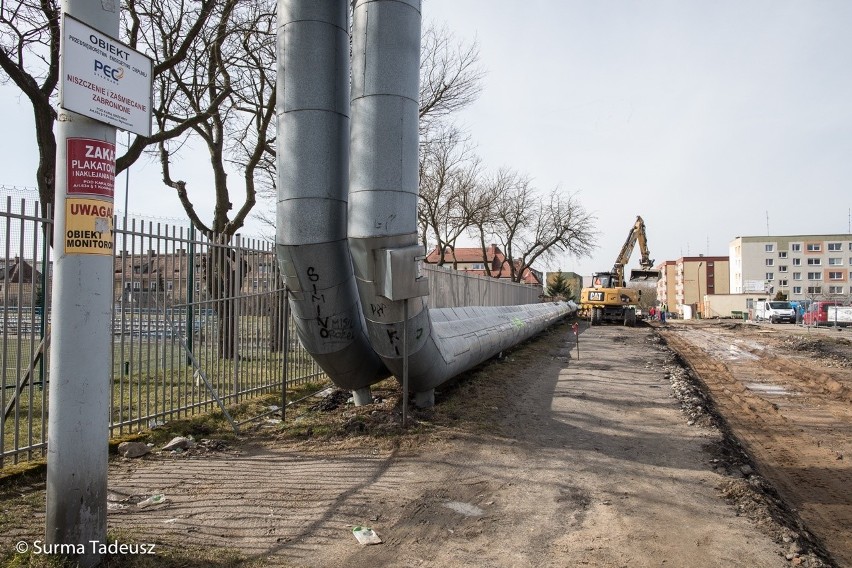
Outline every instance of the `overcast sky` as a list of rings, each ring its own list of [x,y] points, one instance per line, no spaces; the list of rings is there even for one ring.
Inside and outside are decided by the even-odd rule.
[[[571,270],[585,274],[610,268],[637,214],[645,218],[652,257],[659,261],[697,254],[728,255],[728,243],[736,236],[768,234],[781,234],[848,233],[852,195],[852,2],[845,0],[610,1],[606,0],[423,0],[424,19],[445,25],[462,41],[477,41],[486,75],[481,98],[457,120],[467,128],[485,164],[493,170],[505,165],[530,175],[542,192],[557,187],[576,196],[598,218],[599,246],[591,259],[561,258],[543,269]],[[0,185],[33,187],[37,161],[31,107],[8,86],[0,88],[4,135],[0,139]],[[185,217],[173,192],[162,185],[157,164],[133,166],[130,176],[130,211],[163,217]],[[205,189],[206,158],[199,152],[200,165],[182,177],[190,178],[190,194],[208,218],[212,212],[212,196]],[[124,175],[116,180],[116,209],[124,209]],[[191,167],[194,159],[186,157],[183,167]]]
[[[846,0],[616,1],[530,0],[524,1],[424,0],[424,17],[446,24],[460,39],[477,42],[487,75],[482,96],[462,117],[488,166],[507,165],[530,174],[542,191],[557,187],[577,194],[586,208],[597,214],[601,245],[590,260],[564,258],[551,267],[585,273],[610,269],[637,214],[646,222],[652,257],[659,261],[697,254],[728,255],[728,244],[735,236],[767,234],[767,212],[771,234],[848,233],[852,190],[852,3]]]

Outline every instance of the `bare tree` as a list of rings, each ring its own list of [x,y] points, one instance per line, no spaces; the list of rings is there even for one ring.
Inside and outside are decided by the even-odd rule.
[[[482,89],[482,83],[485,73],[479,63],[479,50],[476,42],[468,44],[458,41],[446,27],[440,27],[430,24],[422,31],[420,67],[419,123],[422,140],[431,140],[426,134],[440,122],[475,101]]]
[[[57,93],[59,77],[60,11],[58,0],[24,0],[15,2],[0,1],[0,82],[15,84],[29,100],[34,113],[39,161],[36,178],[43,213],[53,204],[55,192],[56,142],[53,125],[57,119]],[[155,60],[153,75],[155,81],[181,62],[208,23],[208,19],[218,3],[214,0],[126,0],[122,12],[122,38],[131,46],[153,56]],[[136,161],[147,146],[178,136],[200,118],[199,114],[184,115],[155,92],[154,115],[170,115],[170,128],[157,130],[149,137],[137,136],[125,154],[116,160],[116,169],[119,173]],[[149,33],[155,29],[161,31],[160,37],[166,37],[169,41],[157,42]]]
[[[56,143],[53,128],[57,115],[54,102],[59,76],[60,9],[56,0],[38,1],[0,2],[0,68],[5,76],[0,75],[0,80],[4,85],[10,81],[15,84],[30,101],[33,109],[37,142],[39,149],[39,162],[36,174],[36,180],[43,214],[47,213],[47,206],[52,203],[55,179]]]
[[[556,187],[549,195],[543,197],[534,209],[535,220],[533,224],[519,234],[512,246],[516,256],[512,256],[513,280],[519,283],[525,269],[532,266],[537,260],[552,260],[557,252],[567,252],[577,256],[586,256],[593,250],[595,233],[594,229],[595,217],[587,213],[574,194],[566,194]]]
[[[510,169],[502,169],[488,181],[495,201],[492,213],[484,217],[483,223],[477,226],[483,259],[487,263],[486,236],[490,235],[500,244],[513,281],[518,282],[522,281],[525,271],[537,261],[552,259],[557,252],[567,252],[580,256],[588,255],[594,247],[594,216],[586,212],[574,195],[564,193],[557,188],[544,197],[532,188],[531,179]]]
[[[231,236],[242,227],[257,198],[257,177],[267,184],[271,183],[269,170],[264,168],[272,165],[268,153],[272,142],[271,135],[275,114],[275,17],[273,1],[229,0],[220,4],[215,12],[216,25],[208,27],[200,41],[188,54],[182,65],[173,68],[169,77],[164,77],[159,88],[172,104],[204,116],[190,128],[187,136],[161,142],[158,146],[165,184],[176,190],[181,203],[193,224],[205,233]],[[189,196],[187,181],[173,177],[172,158],[190,138],[200,139],[207,148],[214,179],[213,186],[215,201],[212,221],[208,224],[200,218]],[[233,216],[229,213],[234,207],[234,194],[229,183],[229,168],[241,175],[242,203]],[[156,118],[163,127],[168,127],[171,117],[165,114]],[[185,173],[194,173],[190,167]]]
[[[269,184],[271,161],[269,155],[275,112],[275,1],[229,0],[217,6],[214,15],[215,26],[209,26],[181,65],[175,66],[158,87],[171,104],[195,113],[208,109],[201,120],[192,125],[186,136],[160,142],[158,146],[164,183],[175,190],[192,223],[215,242],[206,259],[206,284],[211,297],[217,300],[220,332],[219,356],[232,357],[236,354],[237,318],[234,300],[248,271],[244,256],[229,244],[256,203],[258,179]],[[213,175],[214,208],[212,221],[208,223],[201,219],[189,195],[188,182],[173,175],[172,157],[190,139],[200,139],[207,148]],[[156,118],[161,128],[168,128],[171,116],[164,114]],[[237,193],[238,186],[242,201],[235,214],[231,215]],[[229,178],[229,172],[239,173],[238,183]],[[162,36],[160,42],[168,42],[168,36]],[[192,176],[192,168],[183,172]],[[210,191],[205,186],[199,191]]]
[[[445,253],[447,249],[454,250],[456,241],[467,230],[471,223],[472,201],[477,191],[476,187],[480,173],[480,161],[473,151],[468,137],[453,127],[443,127],[427,134],[428,140],[421,145],[420,168],[420,201],[418,209],[418,221],[422,242],[426,248],[430,233],[434,238],[440,254],[439,265],[445,264]]]

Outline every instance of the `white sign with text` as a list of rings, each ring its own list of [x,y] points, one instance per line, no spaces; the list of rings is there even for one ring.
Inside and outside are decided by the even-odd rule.
[[[152,60],[145,55],[104,34],[66,14],[63,19],[62,54],[62,87],[60,91],[60,104],[63,108],[143,136],[151,136]]]

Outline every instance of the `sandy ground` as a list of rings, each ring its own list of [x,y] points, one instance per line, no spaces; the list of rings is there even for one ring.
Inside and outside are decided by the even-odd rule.
[[[225,450],[199,455],[152,454],[139,460],[116,460],[110,468],[110,528],[141,542],[156,542],[161,553],[177,554],[182,549],[229,550],[245,560],[241,565],[295,567],[358,566],[488,566],[717,567],[847,566],[849,484],[813,489],[814,500],[799,500],[792,491],[802,478],[775,486],[778,471],[793,472],[756,450],[777,440],[792,454],[800,442],[794,430],[811,426],[816,430],[803,432],[806,445],[818,433],[833,452],[846,452],[849,441],[848,391],[836,377],[848,379],[849,369],[822,351],[795,350],[801,364],[825,374],[792,384],[795,372],[784,375],[787,392],[809,391],[795,400],[824,404],[823,394],[839,402],[819,421],[803,412],[786,437],[758,432],[774,423],[757,400],[746,400],[752,427],[738,443],[741,422],[725,414],[740,415],[742,408],[711,398],[713,383],[698,381],[678,360],[653,327],[581,326],[579,354],[567,324],[562,324],[440,392],[436,411],[414,413],[416,434],[375,436],[369,427],[340,441],[285,440],[271,423]],[[775,337],[762,344],[759,329],[675,324],[661,335],[690,357],[699,375],[717,362],[716,372],[731,365],[729,345],[744,345],[760,359],[787,340]],[[838,484],[849,478],[848,461],[826,452],[809,452],[813,465],[794,463],[800,474],[839,472]],[[37,534],[41,512],[35,509],[31,522],[5,526],[1,544]],[[351,533],[354,526],[370,526],[384,542],[370,547],[358,544]],[[139,510],[133,503],[158,491],[167,495],[165,504]],[[394,419],[393,410],[357,410],[365,417]],[[726,385],[720,393],[739,391],[735,403],[753,391]],[[716,337],[718,353],[700,351]],[[838,522],[834,528],[820,526],[820,518]],[[352,408],[337,416],[353,420]],[[771,382],[769,370],[760,379]]]
[[[484,370],[498,381],[508,381],[509,397],[493,408],[491,432],[441,431],[418,447],[402,449],[358,448],[294,451],[284,443],[252,448],[243,455],[177,462],[169,459],[115,468],[110,487],[121,496],[165,491],[171,503],[157,510],[112,515],[111,524],[163,542],[177,544],[188,537],[196,544],[233,547],[272,566],[739,566],[770,567],[787,565],[785,545],[775,542],[719,495],[728,475],[714,471],[711,462],[722,435],[715,429],[690,424],[671,395],[667,352],[653,342],[650,330],[596,327],[581,334],[580,358],[564,325],[524,348],[523,362],[514,354]],[[354,525],[368,525],[385,541],[379,546],[358,546],[350,531]]]
[[[795,511],[840,566],[852,566],[852,402],[852,341],[835,330],[809,330],[788,325],[750,325],[695,322],[689,325],[669,325],[662,335],[701,378],[726,424],[753,459],[759,473],[769,481],[786,504]]]

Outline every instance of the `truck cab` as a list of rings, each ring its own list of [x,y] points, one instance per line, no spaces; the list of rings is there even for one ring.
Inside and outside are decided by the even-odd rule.
[[[769,300],[760,300],[755,304],[754,315],[756,321],[768,321],[771,323],[782,323],[780,322],[792,323],[796,323],[796,314],[792,305],[789,301]]]
[[[803,319],[804,324],[810,326],[831,326],[846,327],[852,325],[852,306],[843,306],[839,301],[818,301],[812,303],[804,314]]]

